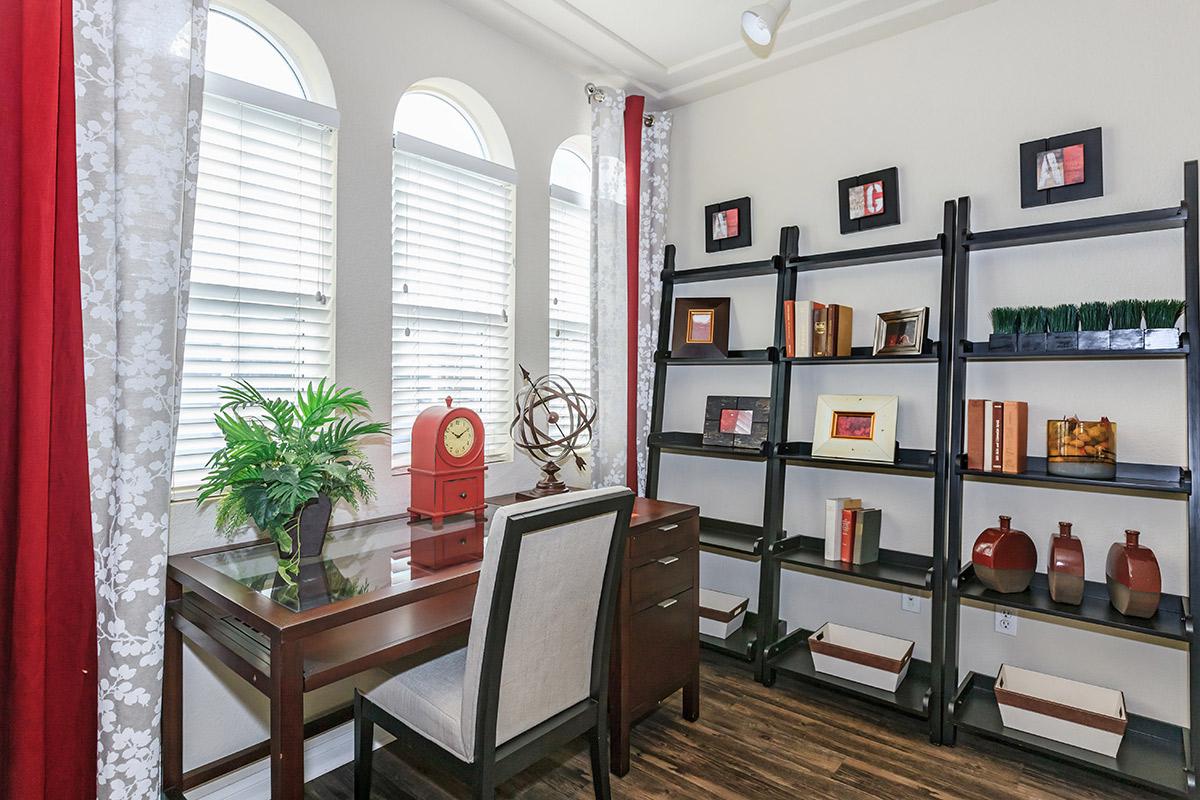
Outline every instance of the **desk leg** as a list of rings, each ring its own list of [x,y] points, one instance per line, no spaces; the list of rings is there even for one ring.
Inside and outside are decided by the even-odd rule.
[[[161,718],[162,734],[162,781],[165,791],[182,790],[183,771],[182,767],[183,705],[182,680],[183,636],[173,623],[172,613],[168,611],[166,621],[163,672],[163,692]],[[181,599],[183,592],[181,584],[169,577],[166,582],[166,603]]]
[[[683,689],[683,698],[682,703],[684,719],[690,722],[698,721],[700,714],[700,683],[699,664],[698,661],[687,683]]]
[[[302,660],[300,643],[295,641],[277,641],[272,643],[270,700],[271,708],[271,800],[304,800],[304,765],[303,761],[304,727]]]

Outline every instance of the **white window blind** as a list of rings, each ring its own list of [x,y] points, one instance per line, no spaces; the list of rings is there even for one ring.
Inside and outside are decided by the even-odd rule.
[[[485,427],[485,458],[492,461],[512,458],[512,445],[508,433],[513,401],[513,344],[511,320],[514,276],[514,182],[496,176],[505,168],[460,153],[452,158],[449,151],[396,134],[398,143],[408,141],[409,147],[395,149],[393,171],[393,291],[392,434],[394,467],[410,464],[412,424],[417,414],[428,406],[441,404],[447,396],[479,413]],[[428,153],[446,155],[444,159],[431,157]],[[426,154],[411,152],[421,147]]]
[[[183,370],[179,436],[174,467],[175,487],[197,486],[205,473],[205,463],[224,441],[212,419],[220,404],[218,388],[236,378],[246,379],[268,395],[290,395],[310,382],[331,375],[334,168],[334,132],[330,127],[213,94],[205,94],[202,122],[189,308]]]
[[[565,376],[579,392],[590,395],[590,351],[591,295],[590,274],[590,216],[586,199],[557,186],[551,186],[549,235],[549,288],[550,298],[549,321],[549,372]]]

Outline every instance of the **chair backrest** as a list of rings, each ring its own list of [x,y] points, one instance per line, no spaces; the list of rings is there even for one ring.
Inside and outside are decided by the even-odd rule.
[[[619,487],[574,492],[498,508],[491,522],[476,596],[466,656],[461,727],[465,755],[473,761],[482,749],[501,744],[586,699],[601,697],[607,674],[609,642],[633,497],[628,489]]]

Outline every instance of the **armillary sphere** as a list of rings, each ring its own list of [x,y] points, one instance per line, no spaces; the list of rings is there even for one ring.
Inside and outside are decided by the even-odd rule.
[[[510,426],[510,434],[516,446],[527,453],[542,468],[542,478],[533,490],[518,494],[520,500],[567,492],[567,487],[557,476],[561,465],[571,455],[578,469],[585,470],[587,465],[579,453],[590,444],[597,410],[595,401],[587,395],[577,391],[568,378],[552,373],[533,380],[529,372],[520,366],[524,382],[515,399],[515,417]]]

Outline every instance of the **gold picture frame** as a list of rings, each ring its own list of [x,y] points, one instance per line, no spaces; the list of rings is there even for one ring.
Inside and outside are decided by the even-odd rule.
[[[929,307],[919,307],[881,313],[877,315],[872,355],[905,356],[915,356],[923,354],[927,333]]]
[[[895,462],[898,397],[878,395],[819,395],[817,399],[812,456],[817,458],[890,463]]]

